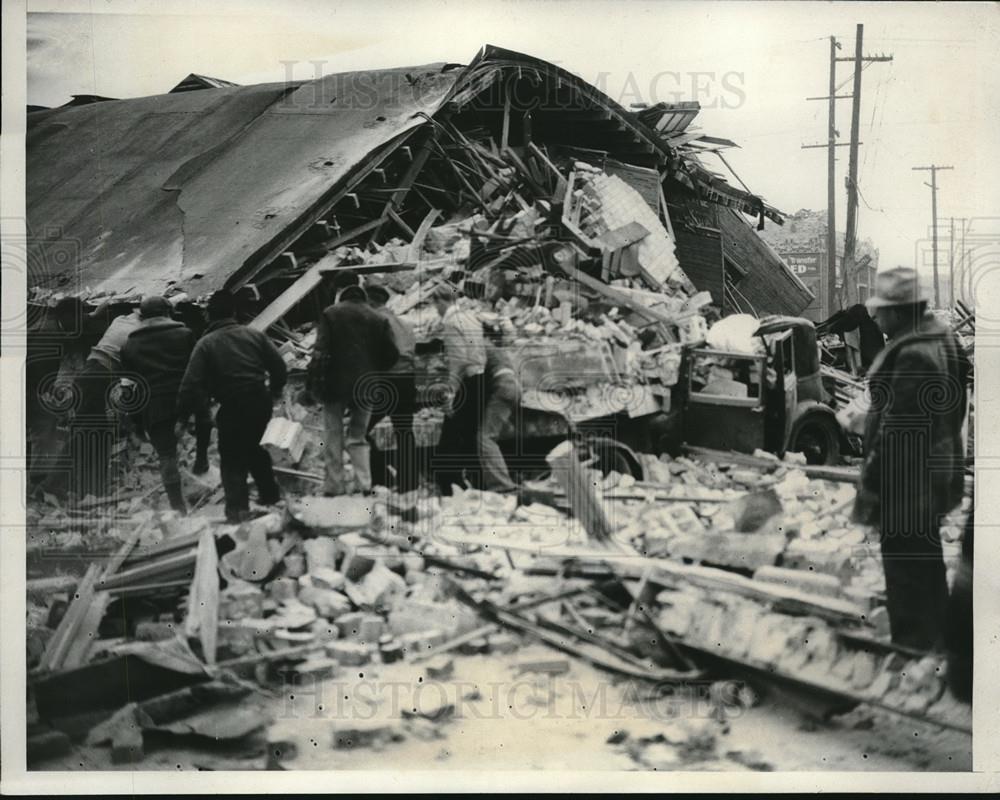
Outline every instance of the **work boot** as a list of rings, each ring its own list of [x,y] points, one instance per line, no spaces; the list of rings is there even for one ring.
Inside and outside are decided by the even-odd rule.
[[[170,483],[165,486],[167,496],[171,507],[184,516],[187,512],[187,508],[180,483]]]
[[[227,524],[239,524],[250,519],[252,515],[249,509],[240,509],[238,510],[227,510],[225,515]]]
[[[273,506],[279,503],[282,498],[280,490],[272,494],[266,495],[261,494],[258,498],[258,503],[262,506]]]

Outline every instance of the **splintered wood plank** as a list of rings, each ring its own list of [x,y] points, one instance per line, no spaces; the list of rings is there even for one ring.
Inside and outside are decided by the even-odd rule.
[[[218,557],[214,533],[207,527],[201,534],[198,547],[195,570],[188,601],[188,616],[184,626],[187,637],[197,635],[202,646],[203,657],[208,665],[215,665],[216,657],[218,627],[219,591]]]
[[[418,262],[423,243],[431,227],[441,212],[439,208],[430,210],[422,221],[412,239],[408,253],[407,261]]]
[[[99,564],[91,564],[79,585],[73,601],[67,610],[40,661],[40,669],[55,670],[60,668],[83,621],[94,595],[94,588],[100,572]]]
[[[97,633],[101,622],[104,617],[111,599],[109,592],[98,592],[92,596],[65,656],[60,665],[60,669],[70,669],[81,666],[86,662],[88,654],[97,638]]]
[[[249,327],[265,332],[271,325],[278,321],[296,305],[312,292],[321,283],[323,270],[328,267],[339,264],[339,258],[331,253],[318,261],[311,267],[249,323]],[[388,217],[380,217],[351,230],[325,245],[331,249],[346,243],[368,231],[380,226]]]

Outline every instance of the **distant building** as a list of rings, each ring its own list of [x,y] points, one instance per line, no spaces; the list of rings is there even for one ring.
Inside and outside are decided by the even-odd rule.
[[[758,234],[779,254],[789,267],[813,293],[814,300],[802,313],[806,317],[815,321],[826,319],[842,306],[838,298],[832,304],[828,298],[827,231],[825,210],[812,211],[804,209],[788,217],[783,226],[768,226]],[[879,252],[867,238],[857,242],[856,255],[859,300],[863,302],[870,296],[878,266]],[[842,263],[845,233],[837,232],[836,282],[838,295],[842,295],[843,287]]]

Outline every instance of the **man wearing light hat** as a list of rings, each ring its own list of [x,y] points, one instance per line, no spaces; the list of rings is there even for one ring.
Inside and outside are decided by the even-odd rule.
[[[866,304],[888,341],[868,371],[872,404],[865,424],[864,457],[854,512],[855,521],[878,528],[886,582],[887,605],[893,642],[920,649],[930,649],[941,644],[948,591],[939,530],[943,516],[957,506],[963,497],[965,448],[962,431],[967,407],[968,360],[954,333],[927,311],[927,299],[921,294],[916,271],[904,267],[877,274],[876,293]]]

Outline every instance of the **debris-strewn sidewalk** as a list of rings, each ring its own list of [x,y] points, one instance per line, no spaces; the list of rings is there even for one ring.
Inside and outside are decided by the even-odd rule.
[[[845,519],[854,488],[845,483],[809,478],[797,463],[759,456],[756,468],[689,457],[647,459],[645,480],[594,473],[594,483],[613,531],[610,543],[595,544],[570,511],[556,483],[532,483],[529,498],[466,490],[442,499],[423,492],[332,498],[300,496],[239,526],[223,524],[209,509],[181,519],[172,512],[147,512],[118,548],[90,565],[81,578],[69,572],[29,582],[32,757],[43,761],[77,745],[110,748],[111,763],[140,763],[145,752],[180,746],[223,748],[226,758],[262,768],[289,756],[273,756],[274,719],[277,697],[332,689],[353,675],[388,674],[405,664],[450,690],[455,665],[470,657],[511,661],[524,681],[534,674],[553,681],[581,659],[615,680],[640,681],[655,691],[702,685],[721,663],[728,669],[818,694],[835,711],[860,703],[967,730],[970,712],[945,694],[941,659],[893,648],[887,641],[877,549]],[[451,717],[465,694],[429,707],[383,708],[395,720],[376,724],[355,709],[324,718],[327,748],[385,747],[399,736],[424,740]],[[633,742],[624,749],[639,762],[689,764],[695,745],[679,734]],[[770,492],[762,512],[746,500]],[[105,530],[96,524],[92,544]]]

